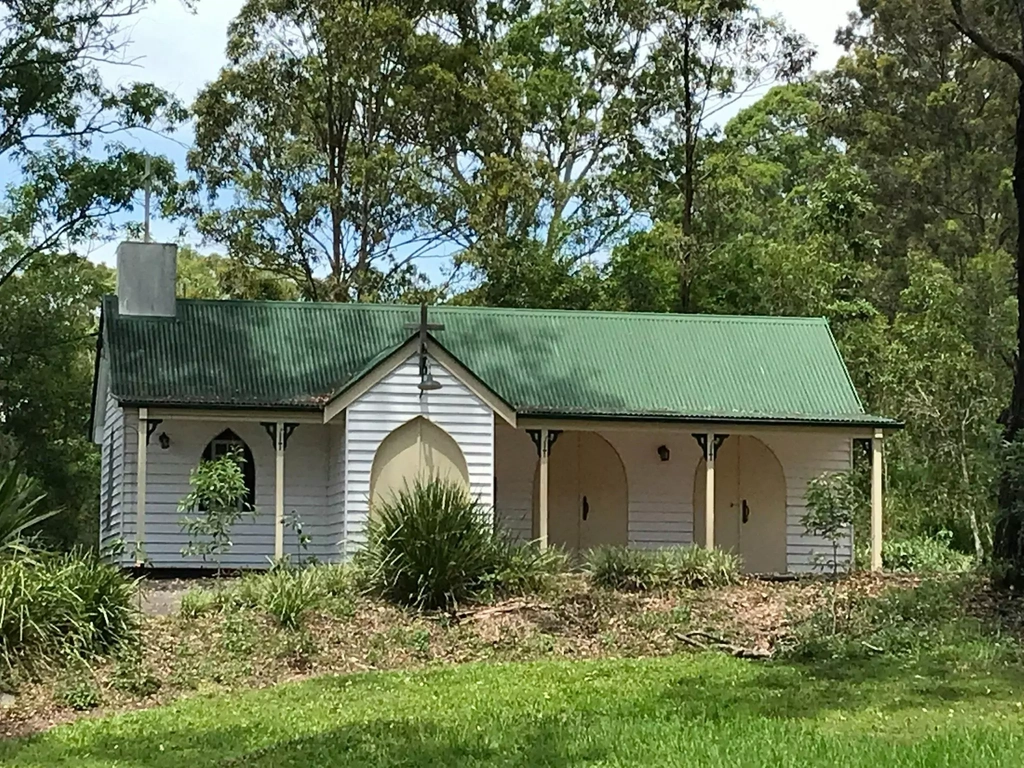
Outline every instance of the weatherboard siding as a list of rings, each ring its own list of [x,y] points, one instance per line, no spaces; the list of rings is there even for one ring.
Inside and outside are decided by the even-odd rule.
[[[100,551],[111,551],[123,537],[123,500],[125,467],[124,462],[124,414],[117,402],[108,392],[104,405],[106,411],[103,421],[101,447],[100,509]]]
[[[629,546],[637,548],[659,548],[693,543],[694,517],[693,502],[695,477],[702,453],[691,433],[683,430],[612,432],[600,433],[618,453],[626,472],[629,516]],[[832,556],[831,542],[807,534],[800,521],[806,509],[806,487],[811,479],[824,473],[849,470],[852,460],[851,439],[844,435],[780,432],[757,436],[773,451],[783,467],[787,492],[787,564],[792,573],[820,571]],[[496,432],[497,484],[496,517],[499,525],[522,542],[532,537],[532,514],[537,461],[535,448],[526,433],[500,425]],[[840,544],[838,555],[841,563],[848,564],[853,553],[852,530]],[[657,450],[662,444],[670,449],[670,460],[660,461]]]
[[[284,552],[296,561],[313,557],[321,561],[337,560],[339,539],[334,534],[335,523],[328,500],[328,491],[330,484],[330,429],[324,426],[303,424],[298,426],[289,438],[285,455],[285,518],[295,514],[301,522],[303,533],[310,538],[307,547],[301,547],[293,526],[285,525]],[[270,446],[269,437],[264,433],[264,441]],[[269,512],[273,507],[267,506]]]
[[[667,430],[663,432],[609,432],[601,434],[616,450],[623,463],[627,477],[629,514],[629,546],[637,548],[654,548],[691,544],[693,539],[693,481],[696,467],[702,455],[696,442],[689,432]],[[660,460],[657,449],[663,445],[670,449],[670,459],[666,463]]]
[[[137,463],[138,441],[138,408],[120,408],[121,416],[121,427],[120,432],[123,443],[122,485],[119,497],[115,499],[115,505],[120,521],[122,549],[121,558],[124,566],[132,566],[135,562],[136,542],[135,538],[137,514]]]
[[[260,424],[248,422],[218,422],[166,420],[156,430],[147,451],[146,531],[145,556],[151,567],[214,567],[216,558],[182,555],[189,539],[181,527],[180,502],[190,491],[189,478],[191,470],[197,466],[209,441],[226,429],[230,429],[246,443],[252,453],[256,471],[255,517],[244,517],[231,530],[232,548],[220,559],[224,567],[251,568],[268,567],[274,555],[275,452],[270,437]],[[290,525],[285,528],[285,553],[295,558],[314,556],[323,560],[336,559],[337,551],[328,506],[329,429],[318,425],[299,425],[290,437],[285,456],[285,515],[296,513],[310,542],[307,549],[300,548],[296,531]],[[164,431],[170,439],[170,448],[163,450],[155,437]],[[135,472],[133,458],[131,476]]]
[[[521,541],[531,540],[537,453],[530,436],[496,419],[491,409],[437,363],[432,368],[443,389],[421,395],[417,388],[419,366],[414,356],[363,395],[332,426],[299,425],[289,440],[285,462],[285,513],[298,512],[310,546],[301,552],[294,530],[286,529],[285,552],[330,561],[350,556],[364,541],[370,473],[378,446],[392,431],[416,416],[425,416],[451,435],[466,457],[473,492],[486,507],[495,506],[496,524]],[[202,566],[201,558],[180,555],[188,541],[180,526],[179,502],[189,491],[189,472],[196,466],[208,441],[228,427],[248,443],[256,464],[256,520],[245,519],[234,528],[232,551],[222,559],[225,567],[266,567],[273,554],[274,452],[270,438],[259,424],[164,420],[155,431],[148,450],[145,559],[154,567]],[[631,547],[652,548],[693,543],[693,488],[701,452],[688,430],[601,432],[616,451],[625,467],[628,487],[628,534]],[[787,561],[790,572],[820,571],[832,557],[831,542],[808,535],[802,525],[808,481],[822,473],[848,470],[852,463],[852,440],[841,433],[775,432],[757,435],[779,458],[787,483]],[[108,549],[123,540],[122,565],[135,564],[138,409],[121,407],[108,396],[102,433],[100,545]],[[854,547],[851,531],[838,548],[841,563],[849,564]],[[164,431],[171,439],[170,449],[161,450],[157,437]],[[657,450],[663,444],[671,450],[670,461],[660,462]]]
[[[849,471],[852,467],[852,438],[840,434],[806,434],[789,432],[762,436],[762,440],[774,453],[782,465],[786,479],[787,499],[787,562],[789,572],[804,573],[828,571],[827,563],[833,558],[832,543],[826,539],[808,535],[801,521],[806,511],[806,493],[808,482],[825,473]],[[851,528],[840,542],[837,554],[840,565],[849,566],[853,557],[853,532]]]
[[[533,538],[533,512],[534,486],[538,462],[537,448],[525,430],[516,430],[505,422],[495,424],[495,485],[496,489],[495,510],[496,525],[499,529],[508,532],[515,540],[528,541]]]
[[[421,393],[417,386],[420,380],[418,356],[413,355],[353,402],[347,409],[345,425],[346,517],[346,554],[350,555],[364,543],[369,504],[371,470],[378,447],[390,433],[412,419],[421,415],[452,436],[462,452],[467,464],[471,492],[485,508],[490,509],[493,503],[495,429],[493,410],[436,361],[431,364],[432,375],[443,386],[439,390]]]
[[[344,545],[345,539],[345,495],[344,491],[345,475],[345,434],[344,419],[327,427],[329,452],[328,459],[328,474],[327,497],[328,521],[327,532],[332,548],[331,560],[345,557]]]

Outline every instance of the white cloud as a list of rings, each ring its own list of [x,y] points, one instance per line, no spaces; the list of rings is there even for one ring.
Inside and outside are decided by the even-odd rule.
[[[834,65],[842,53],[842,49],[834,44],[835,32],[847,23],[848,14],[856,10],[856,0],[763,0],[759,6],[764,13],[781,15],[791,27],[805,35],[819,52],[814,64],[816,69],[827,69]]]
[[[189,104],[203,86],[215,78],[225,59],[227,26],[243,6],[243,0],[199,0],[196,12],[190,12],[180,0],[157,0],[135,18],[128,30],[130,41],[126,57],[135,66],[115,68],[110,73],[110,82],[141,80],[154,82]]]

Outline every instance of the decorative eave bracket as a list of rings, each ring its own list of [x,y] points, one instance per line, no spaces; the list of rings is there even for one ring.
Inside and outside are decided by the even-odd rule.
[[[542,452],[542,446],[541,442],[542,430],[530,429],[527,432],[535,445],[539,457]],[[562,432],[561,430],[548,430],[547,437],[547,452],[549,456],[554,444]]]
[[[707,433],[694,433],[692,435],[698,444],[702,451],[704,459],[707,460],[708,456]],[[716,434],[714,436],[712,450],[714,456],[716,456],[725,440],[730,436],[727,434]]]
[[[276,450],[277,442],[277,422],[261,422],[261,426],[265,429],[273,444]],[[293,432],[299,425],[296,423],[283,423],[283,446],[286,450],[288,441]]]
[[[146,444],[149,444],[152,435],[163,421],[162,419],[146,419]]]

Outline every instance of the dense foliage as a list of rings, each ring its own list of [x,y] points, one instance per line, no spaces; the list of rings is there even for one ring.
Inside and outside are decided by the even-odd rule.
[[[125,141],[132,129],[167,130],[185,114],[169,95],[152,85],[110,76],[125,59],[126,34],[134,16],[151,4],[148,0],[23,0],[0,3],[0,188],[0,455],[0,461],[17,460],[42,486],[50,509],[63,508],[66,513],[43,524],[46,537],[66,547],[79,543],[96,545],[98,457],[89,440],[88,430],[98,298],[113,289],[110,271],[85,260],[88,243],[111,232],[112,217],[130,213],[147,165],[142,152]],[[161,158],[152,158],[154,189],[163,190],[174,176],[172,164]]]
[[[12,464],[5,467],[0,467],[0,547],[14,544],[43,522],[61,511],[52,509],[42,512],[42,504],[47,497],[40,490],[38,484],[34,479],[22,473],[17,465]]]
[[[951,547],[952,534],[948,531],[941,531],[933,536],[916,536],[899,539],[884,540],[882,551],[883,566],[887,571],[906,572],[921,574],[934,573],[965,572],[970,570],[978,563],[974,558]]]
[[[924,580],[913,587],[891,587],[879,595],[851,592],[844,595],[838,604],[820,608],[795,626],[793,634],[786,642],[785,655],[806,661],[849,663],[880,656],[903,661],[929,655],[936,657],[986,657],[1005,667],[1019,665],[1023,648],[1016,636],[979,608],[993,596],[986,593],[987,586],[974,574]]]
[[[694,546],[652,550],[642,550],[623,547],[603,547],[587,552],[584,567],[591,581],[597,586],[626,591],[644,591],[658,589],[719,587],[737,583],[740,575],[740,559],[734,554],[720,550],[709,550]]]
[[[71,658],[87,659],[93,655],[110,653],[129,643],[138,636],[134,584],[114,567],[103,563],[94,555],[79,551],[62,554],[39,553],[19,548],[0,551],[0,680],[22,665],[61,663]]]

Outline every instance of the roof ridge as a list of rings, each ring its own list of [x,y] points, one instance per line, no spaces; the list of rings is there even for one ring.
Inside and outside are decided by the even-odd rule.
[[[471,314],[478,313],[561,317],[566,316],[605,318],[647,319],[668,322],[688,321],[693,322],[741,322],[766,321],[774,323],[828,324],[827,318],[820,316],[783,315],[779,316],[752,314],[748,315],[703,313],[639,312],[612,310],[589,310],[544,308],[472,306],[442,304],[430,306],[439,311]],[[267,306],[314,311],[341,311],[350,310],[384,312],[415,310],[420,305],[395,303],[344,302],[320,302],[295,300],[178,298],[180,304]]]

